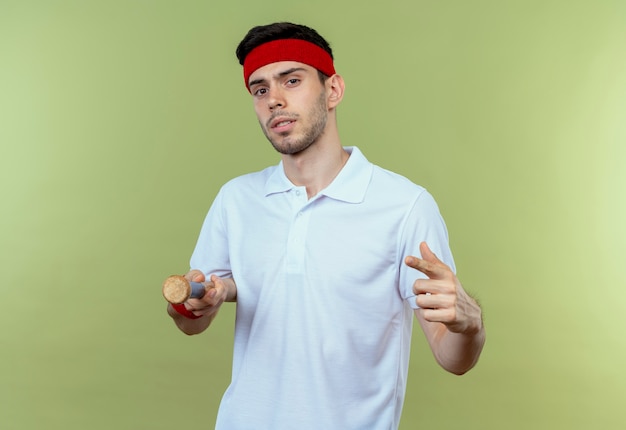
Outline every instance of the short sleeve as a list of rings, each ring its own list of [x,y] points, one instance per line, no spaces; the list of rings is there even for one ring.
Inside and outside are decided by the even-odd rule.
[[[207,278],[212,274],[222,277],[231,277],[231,269],[229,253],[228,237],[224,220],[224,188],[222,188],[216,197],[204,221],[194,250],[190,260],[190,268],[202,271]]]
[[[399,251],[399,263],[400,267],[399,284],[400,293],[403,299],[408,301],[412,308],[417,309],[413,287],[415,280],[426,278],[424,274],[406,265],[403,260],[410,255],[421,258],[419,247],[420,243],[425,241],[434,253],[456,273],[456,269],[449,245],[447,228],[434,199],[428,191],[422,190],[415,200],[413,206],[408,212],[400,238]]]

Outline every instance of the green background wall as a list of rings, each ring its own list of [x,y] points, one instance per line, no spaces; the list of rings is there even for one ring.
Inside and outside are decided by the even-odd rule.
[[[233,323],[232,306],[226,310],[211,331],[192,339],[179,333],[167,319],[159,285],[167,275],[185,271],[203,218],[220,185],[231,177],[275,163],[279,159],[261,134],[233,52],[242,35],[253,25],[286,19],[314,26],[331,41],[348,90],[338,115],[344,145],[359,145],[372,161],[426,186],[435,196],[448,225],[461,280],[483,303],[489,339],[478,367],[461,378],[444,373],[434,362],[420,332],[416,330],[402,429],[621,429],[625,426],[626,371],[626,279],[623,260],[626,254],[626,1],[422,1],[346,2],[323,0],[302,2],[264,1],[66,1],[0,0],[0,278],[0,427],[4,429],[133,429],[212,428],[220,396],[229,381]]]

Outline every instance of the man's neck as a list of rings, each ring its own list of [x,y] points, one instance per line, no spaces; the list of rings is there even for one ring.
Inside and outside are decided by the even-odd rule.
[[[300,153],[292,155],[283,155],[282,157],[285,174],[292,183],[297,186],[305,186],[307,191],[308,199],[312,198],[329,185],[339,173],[348,160],[349,155],[343,148],[338,139],[319,141],[312,145],[304,151]]]

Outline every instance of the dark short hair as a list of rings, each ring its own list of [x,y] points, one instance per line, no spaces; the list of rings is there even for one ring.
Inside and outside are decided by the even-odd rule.
[[[256,26],[249,30],[236,49],[236,55],[241,65],[243,65],[246,57],[251,51],[262,44],[276,40],[287,39],[301,39],[316,44],[327,52],[334,59],[332,50],[328,42],[313,29],[303,25],[295,24],[288,22],[280,22],[267,25]]]

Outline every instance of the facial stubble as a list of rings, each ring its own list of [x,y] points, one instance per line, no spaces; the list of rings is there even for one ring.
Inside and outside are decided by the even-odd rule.
[[[301,115],[295,114],[280,110],[274,111],[264,127],[261,123],[261,129],[276,151],[282,154],[289,155],[296,154],[305,150],[316,142],[323,133],[327,123],[327,115],[326,96],[324,91],[322,91],[307,115],[310,120],[310,125],[305,128],[301,137],[291,136],[292,131],[278,134],[283,138],[279,141],[276,137],[271,137],[269,131],[270,125],[275,118],[282,116],[295,119],[300,121]]]

